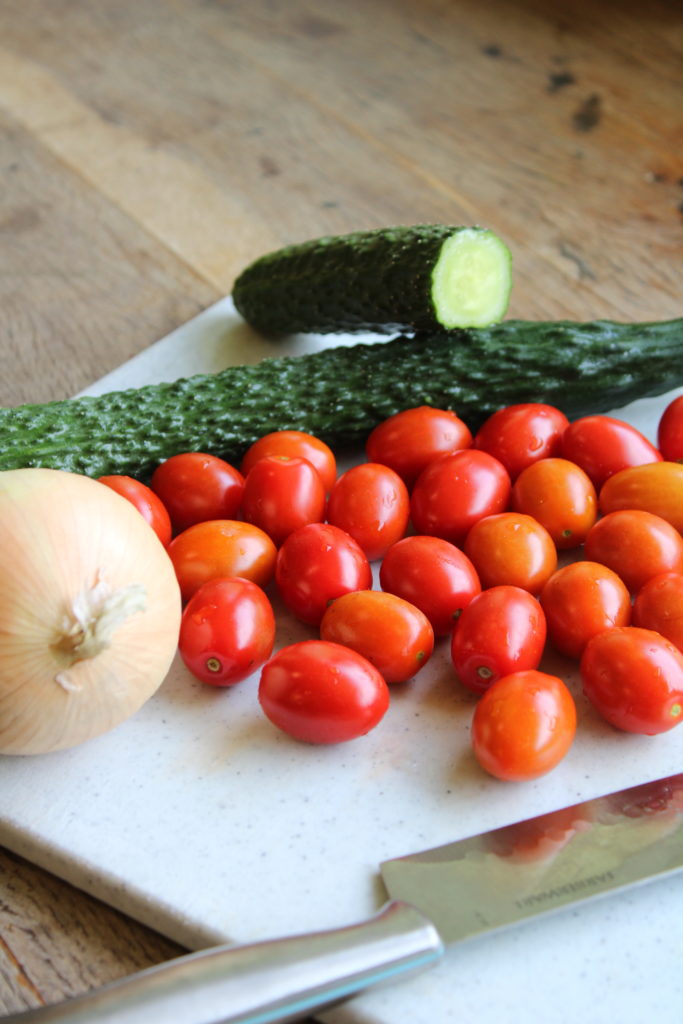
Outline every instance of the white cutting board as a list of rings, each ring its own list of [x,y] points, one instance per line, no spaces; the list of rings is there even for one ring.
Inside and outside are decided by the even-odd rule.
[[[469,724],[475,701],[454,683],[445,640],[414,682],[394,689],[391,709],[376,731],[359,740],[333,747],[303,746],[278,733],[259,712],[256,677],[220,692],[195,682],[177,662],[159,692],[136,716],[108,734],[70,751],[32,758],[0,758],[0,843],[194,949],[225,940],[246,941],[351,923],[371,914],[385,899],[375,868],[382,859],[420,850],[608,792],[683,770],[683,728],[655,738],[624,735],[603,724],[586,704],[568,661],[547,666],[564,674],[577,697],[580,725],[573,750],[555,771],[534,783],[510,784],[491,779],[478,768],[469,750]],[[395,1024],[571,1022],[679,1023],[683,1006],[683,877],[677,877],[452,949],[439,967],[322,1015],[335,1024]],[[301,353],[359,339],[301,337],[274,344],[259,338],[240,321],[226,298],[94,385],[89,394],[165,380],[279,354]],[[621,414],[654,438],[657,419],[671,395],[634,404]],[[310,629],[281,614],[278,644],[314,635]]]

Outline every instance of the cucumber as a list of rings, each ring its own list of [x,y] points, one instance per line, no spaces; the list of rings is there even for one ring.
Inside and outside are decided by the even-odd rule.
[[[194,450],[216,454],[237,465],[248,446],[266,432],[289,428],[313,433],[337,449],[363,444],[370,430],[389,415],[418,404],[455,409],[474,431],[484,418],[501,406],[526,401],[546,402],[560,407],[570,418],[610,410],[633,399],[663,393],[683,383],[683,318],[670,321],[638,324],[507,321],[489,328],[441,332],[333,348],[303,356],[267,359],[255,365],[230,367],[216,374],[192,376],[181,380],[101,395],[0,410],[0,470],[31,466],[59,468],[95,476],[120,473],[147,479],[158,464],[174,453]]]
[[[438,225],[420,225],[379,229],[319,238],[266,254],[245,268],[235,281],[232,294],[235,307],[252,326],[267,334],[362,332],[391,334],[463,327],[481,327],[502,320],[507,310],[511,286],[511,257],[508,248],[493,232],[481,228]]]

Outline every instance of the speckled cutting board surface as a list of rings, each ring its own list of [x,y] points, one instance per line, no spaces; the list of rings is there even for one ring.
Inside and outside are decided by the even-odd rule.
[[[557,770],[531,784],[505,784],[484,776],[469,751],[469,724],[475,701],[454,683],[446,643],[441,642],[432,660],[413,682],[393,690],[391,708],[380,726],[365,738],[330,748],[301,745],[278,733],[259,711],[256,676],[231,689],[217,691],[193,681],[178,659],[160,690],[137,715],[107,735],[69,751],[33,758],[0,757],[0,843],[192,948],[226,940],[247,941],[352,923],[374,912],[385,899],[376,869],[381,860],[441,844],[620,788],[683,771],[683,729],[654,738],[621,735],[599,721],[582,697],[573,665],[560,659],[546,665],[564,676],[576,695],[580,724],[574,748]],[[572,1021],[678,1024],[683,1004],[683,875],[452,948],[438,967],[320,1016],[335,1024],[413,1024]],[[226,298],[88,389],[92,394],[175,378],[280,354],[298,354],[360,339],[299,337],[271,344],[247,329]],[[673,393],[617,411],[653,439],[658,416]],[[279,645],[314,634],[285,614],[275,596]]]

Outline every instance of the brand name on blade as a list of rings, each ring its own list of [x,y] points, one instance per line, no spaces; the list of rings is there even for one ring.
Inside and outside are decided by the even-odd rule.
[[[536,906],[541,903],[557,900],[583,890],[602,886],[615,880],[612,872],[606,872],[601,874],[591,876],[566,883],[564,885],[537,892],[515,901],[517,907],[521,909]]]

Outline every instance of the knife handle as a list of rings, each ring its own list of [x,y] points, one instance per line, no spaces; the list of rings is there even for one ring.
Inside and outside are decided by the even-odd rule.
[[[139,1024],[161,1021],[177,1024],[271,1024],[302,1019],[313,1012],[341,1002],[363,990],[433,963],[443,952],[442,942],[433,924],[412,905],[396,900],[388,903],[375,916],[362,923],[337,929],[246,945],[224,945],[185,955],[72,999],[2,1018],[2,1024]]]

